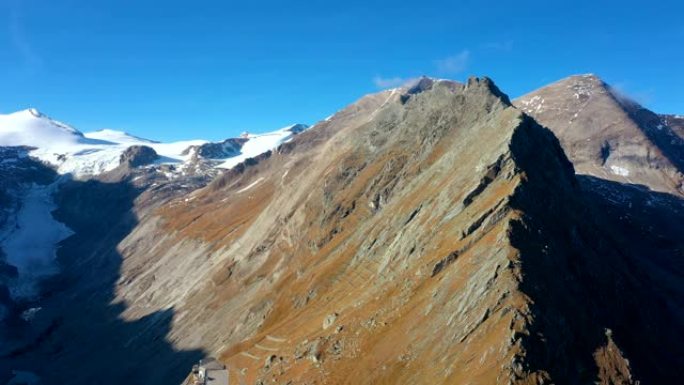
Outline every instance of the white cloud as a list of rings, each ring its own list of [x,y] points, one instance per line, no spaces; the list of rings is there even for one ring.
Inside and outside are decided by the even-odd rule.
[[[435,61],[436,66],[438,71],[445,74],[456,74],[462,72],[466,69],[470,59],[470,50],[464,50],[459,53],[455,55],[442,59]]]

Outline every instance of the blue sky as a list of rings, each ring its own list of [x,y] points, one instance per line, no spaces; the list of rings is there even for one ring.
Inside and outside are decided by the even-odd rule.
[[[217,139],[233,136],[242,131],[268,131],[294,122],[315,123],[367,93],[422,75],[464,80],[470,75],[489,75],[509,96],[516,97],[548,83],[573,74],[593,72],[657,112],[684,114],[684,25],[681,21],[684,8],[680,1],[575,1],[569,2],[535,1],[343,1],[290,1],[0,0],[0,114],[33,106],[84,131],[106,128],[122,129],[141,136],[162,140],[198,138]]]

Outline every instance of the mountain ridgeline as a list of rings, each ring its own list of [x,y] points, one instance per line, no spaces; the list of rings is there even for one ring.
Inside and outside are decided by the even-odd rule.
[[[2,169],[18,180],[55,184],[53,217],[74,232],[57,249],[59,272],[40,281],[40,295],[18,298],[11,289],[18,273],[0,263],[0,303],[5,305],[3,347],[0,351],[0,384],[27,372],[48,384],[192,384],[191,366],[202,357],[213,356],[226,365],[232,384],[661,384],[678,383],[684,367],[684,226],[684,149],[678,117],[656,115],[619,94],[593,75],[570,77],[512,102],[489,78],[470,78],[466,83],[422,78],[413,85],[368,95],[311,127],[296,125],[271,134],[230,139],[217,143],[191,142],[183,149],[141,141],[116,147],[119,164],[79,179],[58,174],[26,153],[21,162],[35,162],[35,176]],[[2,204],[15,208],[19,193],[8,193]],[[12,191],[26,187],[12,181]],[[169,163],[171,154],[184,163]]]

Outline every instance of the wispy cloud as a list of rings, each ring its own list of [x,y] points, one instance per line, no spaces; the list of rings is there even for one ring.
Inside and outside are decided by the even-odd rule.
[[[375,86],[382,89],[386,88],[390,88],[399,87],[411,82],[415,79],[413,78],[395,77],[385,78],[380,76],[376,76],[372,79]]]
[[[445,74],[455,74],[463,72],[467,67],[469,63],[470,59],[470,51],[466,49],[455,55],[453,55],[443,59],[436,60],[435,63],[438,72]]]
[[[465,49],[456,54],[442,59],[434,60],[432,71],[442,75],[453,75],[458,74],[466,70],[470,61],[471,56],[469,50]],[[391,77],[375,76],[372,80],[375,86],[381,89],[391,88],[408,85],[416,81],[420,77]]]
[[[647,105],[653,102],[655,92],[653,89],[639,90],[634,90],[630,88],[628,82],[619,82],[611,85],[610,84],[610,88],[615,97],[619,99],[624,102],[635,102],[643,106]]]
[[[10,2],[10,10],[8,27],[8,33],[12,46],[14,47],[27,70],[34,70],[42,65],[42,59],[35,51],[25,32],[22,21],[22,16],[20,11],[18,2]]]

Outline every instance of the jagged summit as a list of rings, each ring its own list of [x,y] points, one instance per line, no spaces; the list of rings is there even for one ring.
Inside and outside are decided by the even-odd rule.
[[[469,93],[472,94],[479,92],[484,99],[494,98],[506,105],[511,105],[509,98],[505,93],[501,92],[491,79],[487,77],[470,77],[466,83],[451,80],[434,78],[423,76],[409,85],[392,90],[394,92],[400,91],[400,101],[405,104],[412,96],[432,89],[437,86],[454,93],[467,92],[471,87],[475,91]]]
[[[426,76],[422,76],[412,84],[408,85],[407,94],[415,94],[431,89],[433,85],[437,80],[430,78]]]
[[[471,87],[474,85],[479,85],[481,86],[494,96],[498,98],[506,105],[511,105],[509,97],[504,93],[500,90],[493,80],[486,76],[481,78],[475,77],[470,77],[466,84],[466,88]]]

